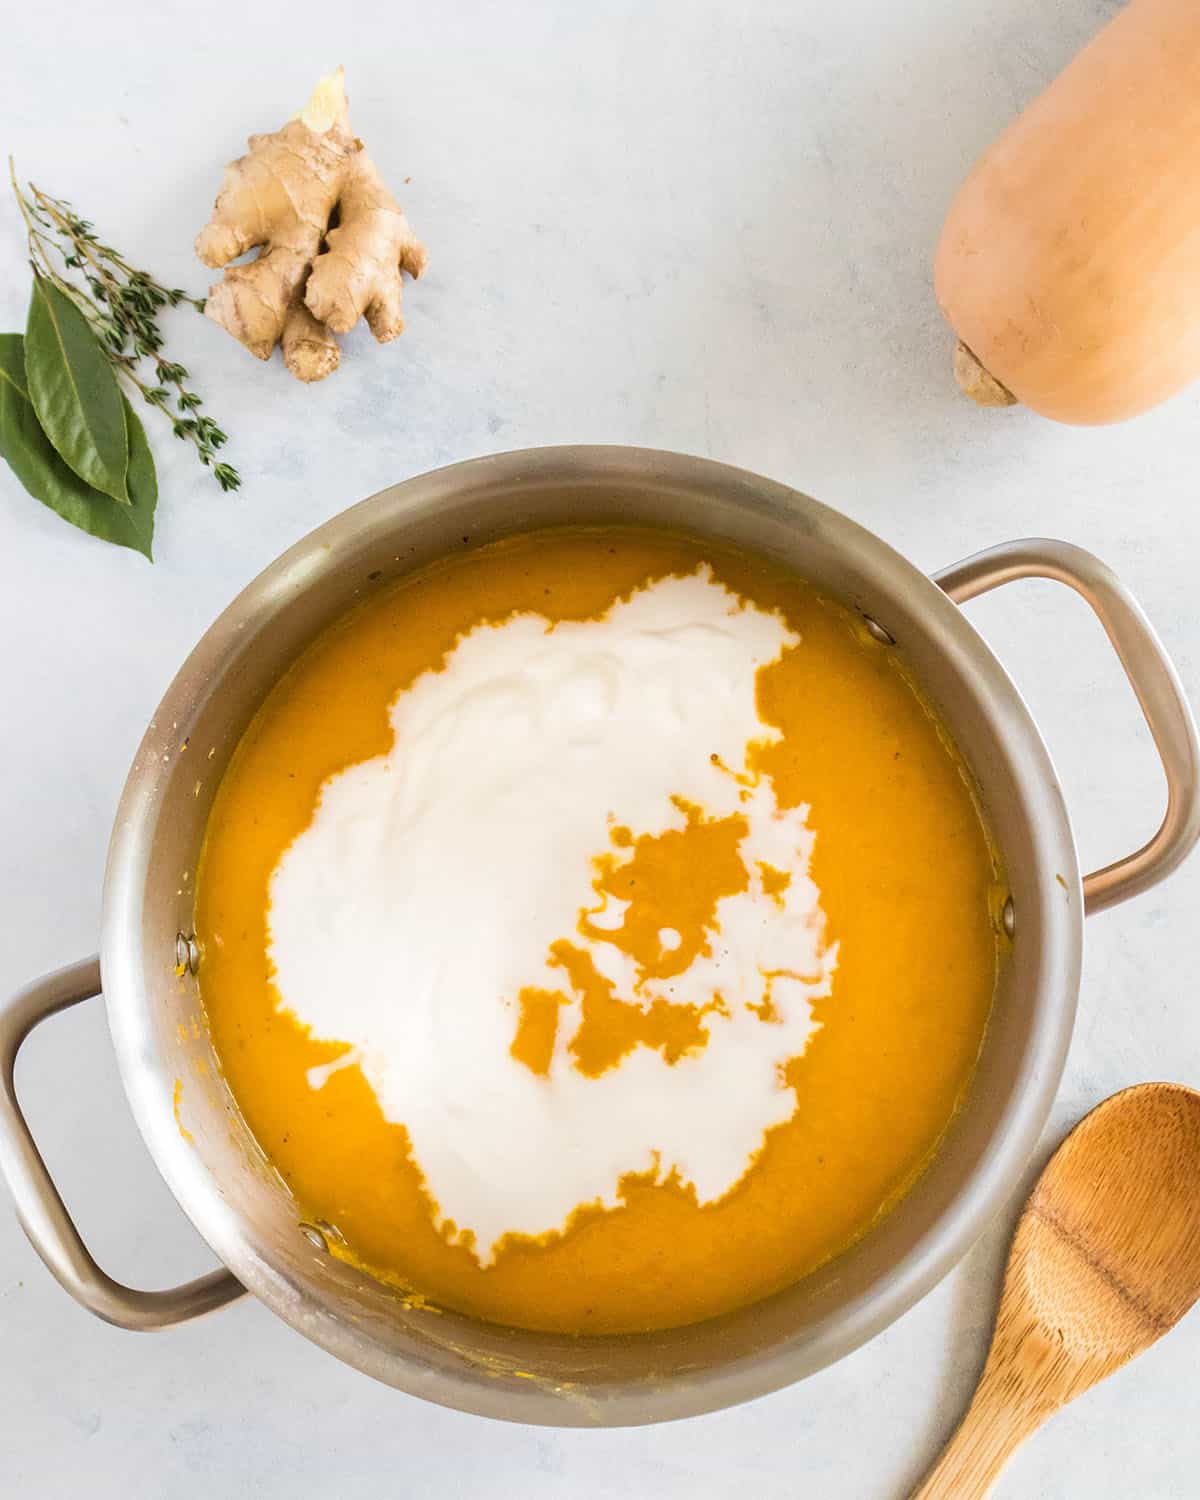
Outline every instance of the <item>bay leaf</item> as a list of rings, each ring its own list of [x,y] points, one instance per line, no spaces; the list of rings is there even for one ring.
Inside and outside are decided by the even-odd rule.
[[[86,483],[124,504],[131,503],[127,482],[129,438],[124,419],[123,398],[112,367],[99,340],[85,316],[65,293],[44,277],[35,275],[28,315],[25,343],[27,390],[42,429],[63,461]]]
[[[157,489],[154,461],[140,421],[121,395],[130,448],[128,474],[129,504],[122,504],[84,482],[60,457],[41,428],[27,389],[22,335],[0,335],[0,452],[27,491],[65,520],[97,538],[138,551],[151,560]]]
[[[127,476],[131,512],[141,517],[146,528],[144,553],[149,559],[154,517],[158,498],[156,466],[143,426],[123,392],[122,399],[129,444],[129,460]]]

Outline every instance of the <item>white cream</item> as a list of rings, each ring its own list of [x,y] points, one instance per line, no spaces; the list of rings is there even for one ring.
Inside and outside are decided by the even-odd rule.
[[[473,1236],[473,1253],[486,1266],[504,1234],[561,1230],[579,1205],[617,1205],[625,1173],[677,1174],[703,1204],[720,1199],[743,1177],[770,1128],[790,1118],[796,1104],[782,1066],[803,1051],[814,1026],[810,1002],[829,993],[836,957],[808,868],[813,845],[806,809],[780,810],[769,781],[746,776],[748,746],[779,737],[755,709],[756,670],[799,642],[779,616],[741,603],[704,570],[646,586],[598,621],[554,624],[531,614],[470,631],[437,672],[426,672],[393,702],[391,751],[330,778],[310,825],[284,854],[271,880],[270,955],[282,1004],[322,1040],[346,1042],[390,1122],[403,1123],[444,1229]],[[709,817],[745,816],[749,830],[740,847],[750,889],[720,901],[711,949],[669,982],[644,977],[633,959],[597,933],[620,930],[626,903],[596,897],[597,856],[633,857],[609,841],[614,825],[641,836],[686,826],[676,797],[701,807]],[[703,1008],[719,991],[726,1005],[705,1015],[708,1044],[668,1065],[661,1052],[641,1044],[597,1078],[579,1072],[567,1048],[580,1020],[579,995],[561,1009],[549,1074],[538,1075],[510,1055],[525,986],[569,993],[565,971],[550,964],[550,945],[563,938],[586,950],[622,999],[648,1007],[656,996]],[[791,873],[778,896],[763,892],[759,860]],[[680,932],[665,926],[658,936],[664,954],[681,945]],[[333,1069],[309,1075],[319,1088]],[[578,932],[584,910],[593,935]]]

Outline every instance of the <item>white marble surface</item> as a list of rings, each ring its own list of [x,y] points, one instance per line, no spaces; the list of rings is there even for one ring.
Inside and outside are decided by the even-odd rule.
[[[365,136],[433,253],[429,279],[410,292],[408,334],[386,350],[355,333],[336,377],[307,391],[184,312],[171,332],[232,440],[245,490],[223,497],[171,439],[154,430],[164,494],[155,567],[74,533],[0,474],[0,991],[94,948],[105,841],[126,765],[162,688],[211,617],[280,549],[349,503],[405,475],[492,449],[581,440],[651,444],[716,456],[795,484],[852,514],[929,568],[994,541],[1036,532],[1065,536],[1102,554],[1139,594],[1200,702],[1200,611],[1196,606],[1200,392],[1121,429],[1071,432],[1020,413],[982,415],[956,396],[929,279],[930,250],[950,193],[975,154],[1116,6],[1111,0],[841,0],[834,6],[783,0],[591,0],[585,3],[292,4],[115,0],[101,9],[43,0],[6,29],[2,141],[26,174],[78,203],[114,241],[166,277],[200,289],[207,275],[189,253],[226,159],[299,106],[315,73],[342,59]],[[394,1495],[898,1497],[949,1431],[980,1366],[1012,1210],[938,1290],[881,1338],[819,1377],[744,1408],[660,1429],[558,1433],[489,1423],[416,1403],[336,1364],[257,1306],[239,1305],[185,1330],[135,1337],[95,1323],[54,1286],[0,1203],[0,1491],[37,1497]],[[1021,585],[972,609],[1028,695],[1059,763],[1089,866],[1126,851],[1152,828],[1162,794],[1153,754],[1114,661],[1082,604],[1050,585]],[[210,1260],[149,1165],[121,1097],[99,1005],[43,1027],[23,1058],[19,1079],[40,1139],[99,1258],[118,1275],[152,1286],[201,1271]],[[1199,859],[1164,888],[1092,922],[1079,1026],[1047,1143],[1108,1092],[1146,1078],[1200,1082]],[[1200,1322],[1194,1320],[1054,1422],[1012,1465],[999,1496],[1194,1497],[1200,1456],[1194,1377]],[[25,290],[16,214],[0,207],[0,328],[22,326]]]

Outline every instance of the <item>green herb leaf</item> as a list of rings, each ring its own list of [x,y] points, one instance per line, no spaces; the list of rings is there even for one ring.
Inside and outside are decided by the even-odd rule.
[[[22,335],[0,335],[0,452],[28,492],[70,523],[96,537],[138,551],[151,560],[157,485],[153,459],[140,422],[127,404],[123,414],[128,426],[130,449],[128,480],[131,504],[121,504],[82,481],[62,460],[41,428],[27,390]]]
[[[189,416],[201,407],[200,397],[190,388],[187,368],[165,357],[159,312],[185,301],[203,314],[206,301],[160,284],[152,275],[131,265],[111,247],[101,244],[89,221],[82,219],[66,201],[47,194],[32,183],[20,187],[10,158],[10,181],[27,230],[29,262],[51,315],[61,308],[64,327],[49,320],[56,335],[78,330],[77,313],[98,343],[120,384],[122,378],[173,423],[175,435],[192,446],[199,462],[211,472],[223,490],[237,489],[241,481],[234,467],[214,460],[226,436],[213,419]],[[46,412],[37,407],[47,435],[69,465],[76,464],[70,444],[58,441],[58,428]],[[128,502],[128,431],[122,476],[125,492],[104,478],[103,487],[123,503]],[[95,466],[78,471],[91,485],[99,486],[101,478]],[[41,396],[37,369],[30,373],[35,408]],[[116,439],[116,411],[108,401],[109,435]],[[90,447],[101,452],[104,446],[93,433]],[[38,349],[31,344],[26,353],[36,365]],[[154,366],[148,373],[142,361]]]
[[[112,366],[88,320],[67,295],[46,278],[35,274],[26,330],[25,359],[29,396],[42,429],[66,465],[89,486],[126,505],[132,503],[126,480],[130,447],[122,397]]]
[[[131,499],[131,516],[140,518],[144,534],[144,554],[152,560],[150,548],[152,539],[154,515],[158,498],[156,469],[152,453],[143,426],[126,397],[122,396],[129,440],[128,487]]]

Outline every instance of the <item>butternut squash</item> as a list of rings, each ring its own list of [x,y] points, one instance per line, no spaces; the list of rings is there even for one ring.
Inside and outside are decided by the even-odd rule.
[[[980,158],[949,211],[935,257],[935,290],[944,315],[961,340],[954,367],[961,387],[983,405],[1022,403],[1052,420],[1085,425],[1122,421],[1158,404],[1200,376],[1200,0],[1132,0]]]

